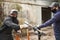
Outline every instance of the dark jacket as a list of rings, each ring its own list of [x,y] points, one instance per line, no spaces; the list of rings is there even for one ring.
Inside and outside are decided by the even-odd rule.
[[[19,25],[18,27],[18,22],[17,18],[14,18],[10,16],[9,16],[5,18],[2,26],[0,29],[0,40],[13,40],[12,35],[12,30],[14,29],[16,31],[20,29]]]
[[[54,24],[54,29],[56,40],[60,40],[60,10],[59,10],[55,13],[54,17],[49,20],[40,26],[40,28],[42,28],[48,26],[52,24]]]

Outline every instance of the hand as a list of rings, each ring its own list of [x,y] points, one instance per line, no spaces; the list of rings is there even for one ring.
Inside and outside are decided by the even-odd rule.
[[[36,28],[40,30],[42,28],[38,27]]]
[[[36,29],[40,30],[40,28],[38,27],[33,27],[34,31],[38,30]]]

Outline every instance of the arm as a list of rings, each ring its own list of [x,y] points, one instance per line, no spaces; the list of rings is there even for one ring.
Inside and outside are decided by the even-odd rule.
[[[17,30],[16,31],[20,29],[20,28],[17,24],[13,23],[11,19],[10,18],[6,18],[4,22],[5,25],[12,28],[13,29]]]
[[[43,24],[40,26],[38,27],[41,28],[42,28],[50,25],[59,20],[60,14],[60,13],[56,13],[56,15],[54,17],[47,21]]]

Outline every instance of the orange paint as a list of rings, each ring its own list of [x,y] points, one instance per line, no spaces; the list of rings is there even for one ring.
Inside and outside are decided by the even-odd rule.
[[[20,36],[16,34],[16,35],[15,39],[18,40],[20,40]]]

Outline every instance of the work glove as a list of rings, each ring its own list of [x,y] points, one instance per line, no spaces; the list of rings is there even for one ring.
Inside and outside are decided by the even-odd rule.
[[[19,30],[20,30],[20,26],[18,25],[14,28],[16,32]]]
[[[42,29],[38,27],[33,27],[34,31],[38,30]]]
[[[33,28],[36,35],[46,35],[45,32],[41,31],[37,31],[41,29],[40,27],[35,27]],[[41,33],[38,33],[39,32]]]

